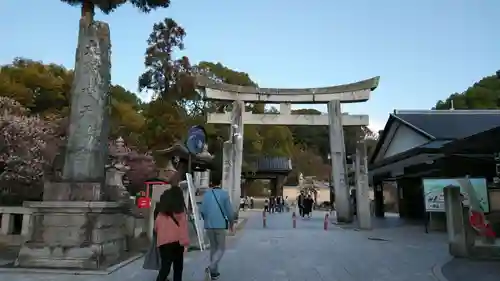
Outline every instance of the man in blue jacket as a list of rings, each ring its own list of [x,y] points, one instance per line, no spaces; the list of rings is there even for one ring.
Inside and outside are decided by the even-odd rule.
[[[233,221],[234,213],[228,192],[220,187],[220,179],[212,179],[212,188],[208,190],[204,193],[202,204],[200,210],[204,222],[204,226],[210,245],[210,264],[206,269],[206,274],[208,279],[215,280],[219,278],[220,274],[218,270],[218,265],[224,253],[225,249],[227,230],[229,229],[233,232]]]

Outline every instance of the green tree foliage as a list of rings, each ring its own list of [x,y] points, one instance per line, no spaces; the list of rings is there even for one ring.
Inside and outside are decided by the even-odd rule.
[[[152,93],[153,99],[145,104],[133,93],[118,85],[112,85],[110,89],[111,103],[111,138],[122,136],[128,145],[145,151],[165,148],[184,138],[189,126],[205,123],[206,114],[210,112],[227,112],[231,110],[231,104],[226,102],[209,102],[203,100],[203,93],[196,88],[195,75],[205,75],[217,83],[226,83],[244,86],[258,86],[247,73],[234,70],[222,64],[204,61],[192,66],[187,57],[175,57],[176,52],[184,49],[185,30],[172,19],[168,18],[155,24],[147,40],[148,46],[146,50],[144,62],[145,70],[138,80],[139,90]],[[16,58],[11,64],[0,66],[0,96],[17,102],[26,109],[25,118],[33,118],[53,125],[54,121],[67,119],[73,79],[73,71],[58,65],[39,62],[24,58]],[[244,125],[244,168],[252,169],[251,163],[264,156],[281,156],[292,157],[294,164],[294,174],[314,175],[322,179],[326,177],[329,169],[325,169],[326,156],[329,151],[328,131],[326,126],[306,126]],[[144,13],[156,8],[168,7],[171,1],[151,0],[60,0],[68,4],[82,7],[82,17],[91,22],[96,8],[107,14],[123,4],[132,4]],[[218,168],[216,172],[220,173],[222,164],[222,142],[228,139],[229,126],[223,125],[205,124],[208,135],[209,150],[216,156]],[[246,104],[246,110],[256,113],[278,114],[278,109],[261,104]],[[294,111],[294,114],[322,114],[312,109]],[[356,132],[345,131],[349,143],[355,143]],[[54,133],[54,137],[58,137],[60,133]]]
[[[224,83],[237,85],[244,86],[258,86],[250,77],[248,73],[236,71],[227,67],[220,63],[216,63],[204,61],[201,61],[196,67],[198,71],[198,74],[201,74],[219,83]]]
[[[67,117],[70,100],[70,93],[73,76],[73,72],[59,65],[49,64],[24,58],[15,58],[12,64],[0,66],[0,96],[12,98],[18,102],[29,111],[30,115],[38,115],[43,118],[52,120]],[[115,138],[119,136],[123,136],[128,143],[141,144],[139,138],[145,122],[143,115],[139,112],[143,104],[137,96],[120,86],[113,85],[110,90],[111,100],[111,137]]]
[[[121,136],[125,138],[127,144],[144,151],[166,148],[174,142],[184,138],[188,127],[194,124],[204,124],[206,113],[215,111],[215,103],[202,103],[200,112],[192,113],[187,105],[191,98],[201,100],[201,94],[195,90],[190,76],[194,73],[204,73],[216,81],[240,84],[244,86],[256,86],[247,73],[235,71],[219,63],[202,62],[192,67],[166,67],[168,71],[181,71],[185,76],[164,72],[157,74],[169,79],[167,85],[159,85],[154,79],[150,84],[144,83],[143,87],[153,92],[155,98],[149,103],[142,102],[137,95],[118,85],[112,85],[110,89],[111,101],[111,138]],[[48,64],[23,58],[17,58],[11,64],[0,66],[0,96],[9,97],[19,102],[32,115],[38,115],[47,120],[58,120],[67,116],[70,98],[70,92],[73,76],[72,70],[53,64]],[[323,159],[323,163],[327,163],[326,156],[329,152],[328,130],[327,126],[304,126],[244,125],[244,161],[245,169],[253,169],[252,163],[262,156],[285,156],[292,157],[294,165],[293,176],[301,173],[322,178],[328,175],[328,169],[319,169],[318,159]],[[205,124],[208,134],[209,148],[216,157],[217,166],[222,166],[222,142],[228,139],[229,126],[223,125]],[[277,114],[278,110],[273,107],[267,107],[263,104],[249,104],[246,109],[258,113]],[[294,110],[293,114],[321,114],[319,111],[312,109]],[[151,62],[155,60],[148,51],[145,61]],[[156,74],[147,67],[146,71],[151,78]],[[166,57],[173,61],[180,61],[171,55]],[[164,65],[176,65],[164,59]],[[165,54],[159,53],[159,58]],[[227,106],[226,111],[232,109]]]
[[[124,4],[128,3],[139,9],[142,13],[143,12],[147,13],[155,9],[160,8],[167,8],[170,4],[170,0],[61,0],[61,1],[73,6],[77,6],[81,7],[82,11],[82,17],[86,12],[92,16],[96,7],[102,11],[103,13],[108,14],[112,12],[120,6]]]
[[[458,109],[500,109],[500,79],[495,74],[484,78],[470,87],[462,93],[454,93],[444,100],[439,100],[433,109],[442,110],[449,110],[452,106],[452,100],[453,102],[453,108]]]
[[[294,140],[293,135],[288,126],[264,125],[259,127],[259,132],[263,140],[262,151],[264,155],[269,156],[274,156],[291,157],[293,153],[294,147]],[[279,114],[279,111],[275,107],[271,107],[268,109],[264,108],[264,114]],[[260,112],[262,108],[262,104],[258,104],[256,107],[256,111]]]
[[[251,170],[255,168],[251,164],[256,161],[259,157],[266,156],[291,156],[293,149],[293,137],[289,129],[285,126],[267,125],[263,126],[244,124],[244,159],[243,168],[246,170]],[[233,70],[222,64],[203,61],[195,66],[195,72],[208,78],[217,83],[226,83],[235,85],[255,87],[259,85],[253,81],[248,73]],[[219,141],[228,139],[229,126],[214,126],[212,130],[206,130],[211,134],[210,139]],[[231,110],[231,103],[223,102],[213,102],[206,105],[206,112],[227,112]],[[277,113],[276,108],[266,109],[264,104],[249,104],[246,109],[257,113]],[[217,147],[221,147],[220,143]]]
[[[315,150],[326,160],[327,156],[330,152],[328,126],[290,126],[294,139],[296,144],[306,148]],[[319,115],[323,114],[321,112],[315,109],[299,109],[297,110],[293,110],[291,114]]]
[[[301,173],[306,176],[313,176],[320,180],[328,180],[330,172],[329,164],[325,162],[321,155],[318,153],[316,148],[306,147],[303,145],[298,144],[293,147],[292,160],[293,169],[287,180],[287,184],[292,185],[298,184],[298,178]]]
[[[243,86],[257,86],[247,73],[233,70],[219,63],[215,63],[203,61],[194,67],[194,73],[205,76],[217,83],[228,83]],[[256,126],[252,125],[244,125],[244,160],[243,167],[248,170],[250,164],[256,159],[261,152],[262,146],[262,138],[259,133]],[[229,138],[229,126],[221,125],[207,124],[206,126],[209,142],[209,150],[214,153],[222,151],[222,143]],[[231,110],[231,104],[227,102],[207,102],[204,106],[204,113],[213,112],[223,112]],[[216,165],[220,171],[222,165],[222,155],[216,156]],[[206,119],[206,114],[203,114],[202,120]]]
[[[189,124],[189,118],[190,110],[187,106],[191,100],[198,99],[194,84],[194,80],[191,73],[191,66],[187,57],[175,58],[173,52],[184,49],[183,40],[186,34],[183,28],[170,18],[155,24],[147,41],[148,45],[146,50],[144,63],[146,70],[139,78],[139,90],[147,90],[153,94],[153,100],[144,109],[143,113],[146,119],[145,128],[145,141],[149,148],[156,149],[165,148],[171,145],[176,141],[181,140]]]
[[[291,126],[291,128],[295,142],[306,146],[306,147],[315,149],[323,158],[325,161],[330,153],[329,134],[328,126]],[[374,133],[366,127],[357,127],[352,126],[348,127],[344,127],[344,136],[347,154],[355,154],[356,142],[359,137],[374,137]],[[293,114],[322,115],[320,111],[313,109],[300,109],[292,111]],[[367,150],[371,150],[370,146]],[[369,142],[371,146],[372,142]]]
[[[12,98],[35,114],[43,114],[58,113],[64,110],[68,107],[68,99],[73,77],[73,73],[61,66],[53,64],[46,64],[23,58],[17,58],[9,65],[0,66],[0,95]]]
[[[154,98],[160,98],[166,101],[173,102],[193,97],[193,88],[191,74],[191,66],[187,57],[183,57],[176,59],[173,52],[184,49],[183,41],[186,34],[183,28],[176,23],[173,19],[167,18],[161,22],[154,24],[153,29],[147,41],[148,45],[146,50],[144,63],[146,70],[139,78],[139,90],[148,90],[154,92]]]

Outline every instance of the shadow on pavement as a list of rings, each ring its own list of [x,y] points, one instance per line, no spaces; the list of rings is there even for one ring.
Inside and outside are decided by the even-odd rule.
[[[483,281],[496,281],[500,280],[500,261],[482,261],[462,259],[456,259],[456,258],[445,264],[442,268],[442,274],[450,281],[470,281],[474,280]]]

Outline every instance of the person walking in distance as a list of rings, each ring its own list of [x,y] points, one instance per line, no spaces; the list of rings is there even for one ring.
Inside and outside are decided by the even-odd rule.
[[[173,263],[173,281],[182,281],[184,257],[184,253],[188,251],[189,243],[188,225],[184,205],[184,199],[183,192],[179,186],[172,184],[173,180],[171,182],[172,186],[161,194],[160,201],[155,209],[155,220],[154,229],[156,233],[157,246],[161,257],[161,266],[156,281],[165,281],[170,273],[170,269]]]
[[[311,218],[312,211],[314,202],[311,195],[309,194],[304,200],[304,206],[303,215],[308,217]]]
[[[277,212],[280,212],[281,214],[282,210],[282,197],[280,196],[279,195],[276,199],[276,203],[277,207],[276,205]]]
[[[240,202],[239,209],[245,211],[245,199],[242,195],[240,198]]]
[[[286,212],[289,212],[290,210],[290,203],[287,195],[284,200],[284,206],[286,210]]]
[[[206,232],[210,245],[210,264],[205,270],[207,280],[217,280],[220,275],[218,268],[219,263],[223,256],[225,251],[227,230],[233,231],[233,222],[234,212],[230,201],[228,192],[222,189],[220,185],[221,183],[220,179],[214,178],[212,181],[212,188],[204,193],[200,211],[203,219]]]
[[[299,196],[297,198],[297,202],[299,210],[299,213],[301,217],[304,217],[304,207],[305,195],[303,191],[301,191]]]

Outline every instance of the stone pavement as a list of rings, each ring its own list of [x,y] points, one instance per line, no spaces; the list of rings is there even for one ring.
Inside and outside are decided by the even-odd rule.
[[[444,262],[448,259],[446,237],[441,234],[424,234],[421,226],[404,226],[378,229],[365,232],[352,229],[343,229],[330,224],[328,232],[323,230],[323,212],[315,212],[312,219],[297,219],[297,229],[292,229],[291,213],[275,214],[268,215],[267,228],[262,228],[261,212],[247,210],[248,220],[240,234],[230,238],[228,248],[220,268],[222,281],[232,281],[236,280],[247,281],[255,280],[278,281],[392,281],[436,281],[432,271],[433,266]],[[109,275],[72,275],[0,273],[0,280],[25,281],[39,281],[43,280],[64,281],[70,279],[74,281],[126,281],[130,280],[155,281],[156,272],[141,270],[142,258]],[[207,263],[207,252],[203,253],[189,253],[185,265],[185,281],[203,281],[203,269]]]
[[[447,263],[441,268],[441,272],[444,277],[449,281],[469,281],[473,280],[484,281],[496,281],[500,280],[500,261],[476,261],[464,259],[453,259]]]

